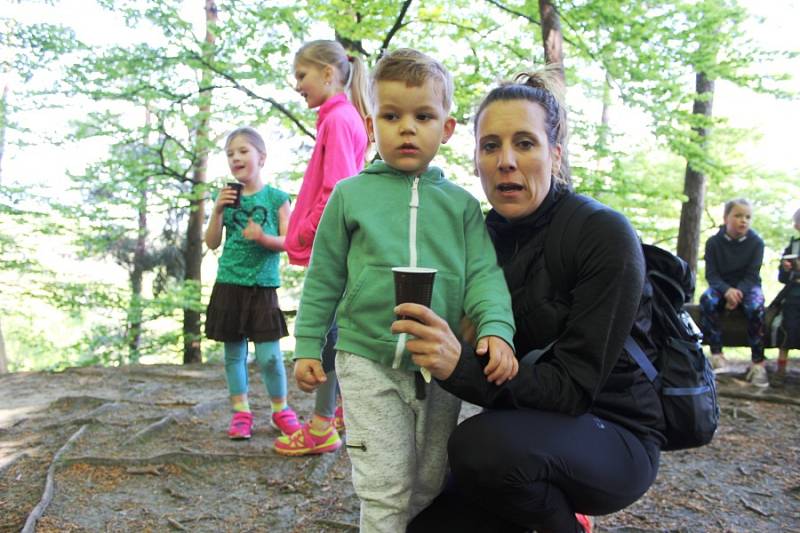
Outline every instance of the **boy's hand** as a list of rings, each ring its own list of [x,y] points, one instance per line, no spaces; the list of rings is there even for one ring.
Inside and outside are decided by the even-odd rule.
[[[500,385],[516,376],[519,367],[518,362],[511,347],[501,338],[494,336],[488,336],[479,339],[476,348],[476,355],[484,355],[488,352],[490,360],[484,370],[489,382]]]
[[[316,359],[297,359],[295,363],[294,373],[298,387],[305,392],[312,392],[321,384],[328,380],[322,366],[321,361]]]
[[[258,241],[263,234],[263,230],[261,226],[256,223],[251,219],[248,219],[248,223],[246,227],[242,230],[242,235],[245,239],[253,241]]]

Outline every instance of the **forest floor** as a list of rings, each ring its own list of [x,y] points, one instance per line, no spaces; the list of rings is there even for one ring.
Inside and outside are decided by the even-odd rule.
[[[255,373],[250,374],[254,391],[251,400],[258,424],[250,441],[229,441],[225,436],[229,415],[223,371],[221,365],[151,366],[113,368],[85,367],[54,373],[14,373],[0,376],[0,531],[20,531],[28,523],[27,531],[48,532],[107,531],[201,531],[332,532],[357,530],[358,504],[350,484],[350,466],[345,450],[321,456],[289,459],[276,455],[270,447],[277,434],[268,424],[269,405]],[[722,421],[712,444],[697,450],[663,453],[658,480],[645,497],[625,511],[596,519],[598,532],[800,532],[800,369],[795,361],[786,387],[758,391],[743,381],[744,365],[718,376]],[[291,388],[289,397],[299,414],[310,413],[313,397]],[[475,406],[464,406],[462,417],[477,413]]]

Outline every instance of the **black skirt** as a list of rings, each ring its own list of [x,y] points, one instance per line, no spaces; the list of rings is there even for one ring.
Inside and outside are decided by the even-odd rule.
[[[205,333],[207,338],[223,342],[233,342],[247,339],[254,342],[265,342],[277,340],[288,335],[285,319],[279,305],[276,289],[271,287],[252,287],[223,283],[215,283],[212,292],[206,314]]]

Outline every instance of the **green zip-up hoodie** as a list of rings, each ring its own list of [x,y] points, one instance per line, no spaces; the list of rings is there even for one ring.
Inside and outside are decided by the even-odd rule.
[[[462,188],[446,180],[439,168],[431,167],[419,177],[409,176],[381,162],[376,162],[356,176],[339,182],[331,195],[318,227],[298,311],[295,330],[296,344],[294,358],[319,358],[325,336],[335,317],[340,332],[335,349],[349,352],[391,367],[417,371],[406,350],[396,352],[399,336],[391,334],[390,325],[396,318],[393,311],[395,305],[392,266],[417,266],[437,269],[431,307],[457,333],[462,315],[470,316],[477,328],[478,338],[490,335],[501,337],[513,348],[514,326],[509,293],[493,247],[486,230],[478,201]]]

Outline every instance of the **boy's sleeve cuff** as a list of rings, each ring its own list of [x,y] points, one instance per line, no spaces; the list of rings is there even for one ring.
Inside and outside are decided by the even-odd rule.
[[[511,325],[505,322],[489,322],[482,325],[476,337],[480,338],[488,336],[495,336],[501,338],[516,352],[513,341],[515,329]]]
[[[295,349],[291,360],[304,359],[314,359],[321,360],[321,355],[322,345],[318,339],[298,337],[296,339]]]

